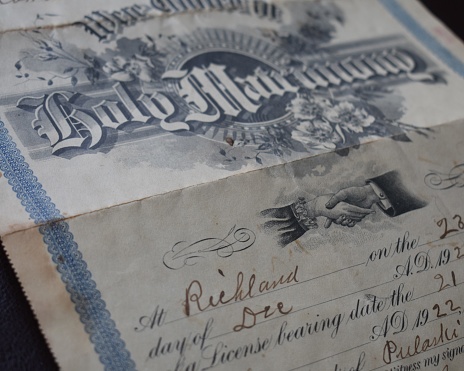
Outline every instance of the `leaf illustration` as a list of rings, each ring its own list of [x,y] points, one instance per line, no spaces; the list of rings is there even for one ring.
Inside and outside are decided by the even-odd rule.
[[[85,69],[84,72],[88,80],[93,84],[99,79],[99,72],[93,68],[89,67]]]
[[[408,136],[407,134],[403,133],[402,134],[396,135],[390,138],[395,141],[406,142],[412,142],[412,141]]]
[[[339,134],[342,139],[342,142],[345,143],[346,141],[345,135],[344,134],[340,126],[340,125],[337,124],[335,127],[335,131]]]
[[[345,148],[339,149],[335,151],[336,154],[340,156],[344,157],[348,156],[350,149],[351,148],[347,147]]]
[[[273,151],[276,156],[281,157],[283,156],[283,151],[277,148],[278,149],[274,149]]]
[[[268,142],[266,143],[262,143],[258,148],[258,150],[266,150],[272,147],[272,144]]]
[[[56,40],[53,40],[52,42],[54,46],[60,49],[62,49],[62,45],[60,41]]]
[[[186,70],[168,70],[170,71],[166,71],[161,77],[162,79],[171,78],[178,79],[183,77],[189,72]]]

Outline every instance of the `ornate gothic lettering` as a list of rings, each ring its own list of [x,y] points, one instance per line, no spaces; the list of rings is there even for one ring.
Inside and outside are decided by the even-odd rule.
[[[93,148],[97,146],[102,138],[102,129],[100,124],[88,113],[77,109],[70,102],[74,94],[67,92],[57,92],[45,97],[42,104],[37,107],[36,112],[36,118],[31,125],[36,129],[39,135],[48,139],[52,148],[52,154],[68,148],[79,148],[83,146],[85,141],[89,141],[88,148]]]

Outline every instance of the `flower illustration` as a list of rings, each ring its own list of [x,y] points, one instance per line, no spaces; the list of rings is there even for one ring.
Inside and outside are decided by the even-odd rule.
[[[300,28],[300,34],[306,38],[308,42],[309,42],[315,46],[329,42],[333,37],[336,31],[336,23],[343,23],[344,19],[343,11],[333,2],[311,2],[306,13],[307,17],[307,21]]]
[[[295,118],[302,120],[310,120],[310,121],[323,116],[324,112],[328,108],[332,106],[329,100],[322,97],[306,97],[299,95],[288,105],[287,110],[293,112]]]
[[[302,143],[311,149],[335,149],[337,143],[339,143],[343,140],[327,121],[317,119],[312,121],[302,121],[292,132],[292,139],[293,139]]]
[[[138,79],[144,82],[149,82],[153,81],[153,71],[155,67],[152,63],[149,57],[147,57],[137,54],[136,54],[129,59],[119,56],[114,57],[111,62],[107,62],[103,67],[104,72],[110,75],[111,78],[117,81],[128,82]]]
[[[331,122],[337,124],[345,131],[355,133],[362,133],[366,127],[369,127],[376,119],[371,115],[364,109],[355,107],[352,103],[344,101],[332,107],[328,107],[327,111],[325,113],[325,117]]]

